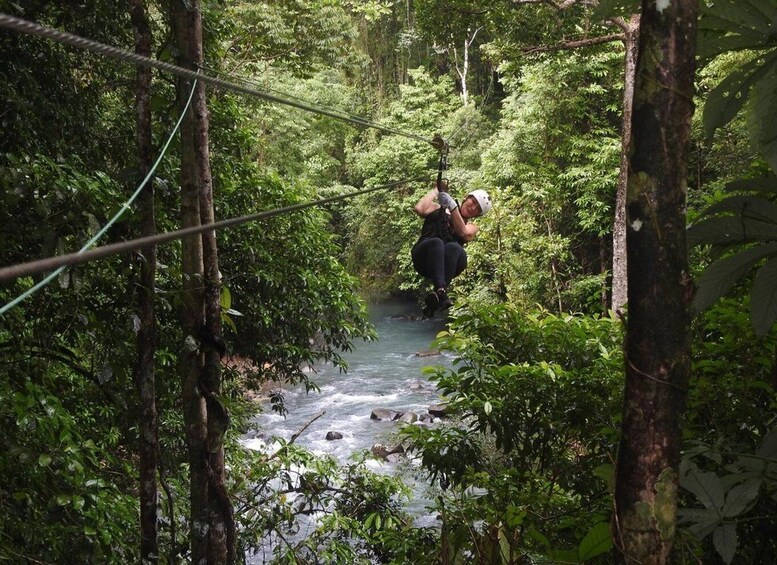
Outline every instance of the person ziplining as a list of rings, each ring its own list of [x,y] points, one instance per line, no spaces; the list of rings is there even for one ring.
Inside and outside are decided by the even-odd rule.
[[[487,214],[492,207],[491,198],[486,191],[481,189],[474,190],[468,193],[461,205],[448,193],[448,181],[442,178],[442,172],[447,165],[447,157],[445,151],[441,151],[440,165],[436,185],[422,197],[414,207],[415,213],[424,218],[421,234],[411,251],[413,266],[420,275],[431,280],[434,289],[425,296],[423,314],[428,317],[432,317],[436,311],[448,309],[453,303],[447,292],[452,280],[463,272],[467,265],[467,256],[464,246],[474,238],[479,228],[469,220]]]

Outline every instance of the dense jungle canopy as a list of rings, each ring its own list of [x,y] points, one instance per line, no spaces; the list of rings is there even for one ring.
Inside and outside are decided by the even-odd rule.
[[[256,548],[269,549],[273,563],[777,563],[777,201],[777,0],[286,0],[0,0],[0,366],[0,561],[16,563],[244,563]],[[435,135],[447,141],[449,192],[460,200],[473,189],[487,190],[495,204],[467,249],[468,267],[449,289],[455,304],[434,347],[456,357],[452,368],[434,367],[427,373],[446,403],[447,417],[427,426],[404,426],[397,436],[430,484],[438,526],[418,527],[404,505],[408,490],[401,477],[370,472],[364,452],[345,465],[282,441],[272,453],[249,451],[240,445],[258,409],[285,411],[281,385],[318,393],[312,365],[328,362],[347,370],[343,355],[361,341],[375,339],[365,304],[384,296],[422,299],[430,284],[415,272],[409,253],[422,227],[413,205],[436,183],[440,151]],[[9,275],[20,264],[183,229],[188,235],[60,268]],[[253,220],[214,232],[213,222],[248,216]],[[247,393],[271,390],[270,400],[260,408]],[[52,29],[93,41],[92,47],[51,34]]]

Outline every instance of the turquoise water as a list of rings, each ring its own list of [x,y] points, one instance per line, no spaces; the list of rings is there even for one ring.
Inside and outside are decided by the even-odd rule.
[[[414,302],[393,301],[369,305],[370,319],[378,334],[376,342],[357,342],[353,351],[347,353],[348,370],[345,374],[328,364],[315,367],[315,373],[310,377],[322,390],[306,394],[302,386],[284,392],[288,414],[285,418],[268,411],[256,417],[265,437],[278,436],[288,440],[321,412],[326,413],[310,425],[295,442],[319,454],[330,454],[343,462],[356,450],[369,449],[376,443],[390,443],[398,428],[398,423],[370,420],[370,414],[374,408],[387,408],[402,412],[425,414],[429,406],[439,400],[433,384],[429,383],[421,369],[426,366],[451,363],[447,356],[420,356],[416,353],[428,351],[436,335],[445,328],[445,318],[419,319],[421,308]],[[426,486],[422,481],[413,481],[417,496],[413,497],[410,510],[420,518],[428,514],[423,496]],[[394,473],[408,467],[407,462],[394,463],[371,461],[369,466],[377,472]],[[329,441],[324,438],[329,430],[343,434],[341,440]],[[246,446],[260,448],[263,440],[246,440]]]

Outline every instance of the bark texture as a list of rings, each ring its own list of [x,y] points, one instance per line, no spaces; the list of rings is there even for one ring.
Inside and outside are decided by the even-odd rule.
[[[223,437],[229,424],[229,415],[218,398],[221,388],[221,356],[224,352],[220,321],[220,288],[217,247],[215,231],[183,239],[183,265],[185,297],[181,318],[186,339],[181,356],[182,397],[190,465],[192,562],[222,564],[235,562],[235,530],[232,505],[226,492]],[[199,81],[195,88],[190,110],[182,124],[181,193],[183,227],[213,224],[214,216],[208,133],[209,117],[204,83]],[[203,62],[202,25],[199,1],[173,2],[173,20],[177,46],[182,56],[181,64],[195,68]],[[179,99],[183,108],[192,84],[179,80]]]
[[[616,191],[615,216],[613,227],[612,292],[611,310],[619,311],[625,306],[628,297],[626,235],[626,198],[629,163],[629,150],[632,133],[632,112],[638,48],[640,15],[633,15],[628,22],[623,21],[623,40],[625,51],[624,88],[622,110],[622,146],[618,182]]]
[[[620,563],[662,564],[669,562],[675,531],[681,420],[686,403],[690,361],[689,319],[688,306],[693,291],[688,272],[685,229],[688,151],[692,105],[697,11],[697,0],[643,1],[633,114],[633,133],[627,195],[628,314],[626,338],[626,381],[624,414],[616,477],[615,542]]]
[[[203,464],[205,457],[205,443],[207,437],[205,403],[199,392],[198,383],[200,375],[201,357],[197,339],[204,315],[202,293],[203,266],[201,237],[196,235],[182,238],[182,255],[183,291],[180,315],[184,339],[179,358],[182,404],[190,469],[190,534],[192,563],[204,563],[206,559],[209,524],[207,513],[208,483]],[[200,225],[197,169],[194,148],[194,115],[190,108],[181,124],[181,224],[183,228]],[[191,60],[188,56],[188,50],[190,31],[186,3],[173,0],[171,20],[179,56],[178,64],[191,67]],[[178,79],[177,90],[181,111],[185,108],[192,85],[188,80]]]
[[[142,563],[158,563],[158,545],[157,517],[158,501],[157,478],[158,468],[157,413],[155,387],[155,353],[156,327],[154,305],[156,262],[156,248],[152,246],[142,250],[137,262],[140,273],[140,281],[136,288],[139,325],[137,336],[137,355],[134,370],[134,378],[139,400],[139,446],[141,559]],[[151,68],[137,66],[135,88],[136,134],[139,177],[144,177],[152,167],[152,137],[150,99]],[[130,6],[136,53],[147,57],[151,57],[151,32],[144,0],[131,0]],[[153,182],[148,182],[139,197],[140,236],[150,236],[156,233]]]

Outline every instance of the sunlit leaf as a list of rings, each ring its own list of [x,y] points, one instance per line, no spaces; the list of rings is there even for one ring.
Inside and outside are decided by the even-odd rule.
[[[220,301],[220,305],[222,310],[227,310],[231,308],[232,299],[230,289],[226,286],[222,285],[221,290]]]

